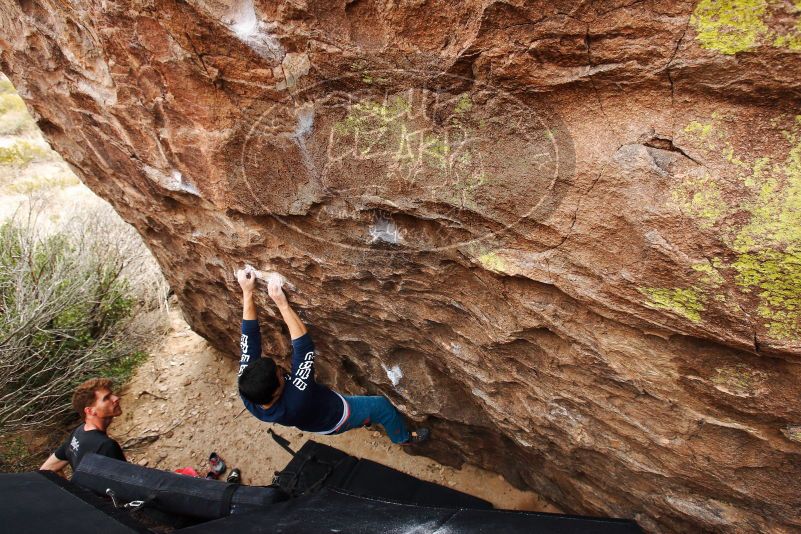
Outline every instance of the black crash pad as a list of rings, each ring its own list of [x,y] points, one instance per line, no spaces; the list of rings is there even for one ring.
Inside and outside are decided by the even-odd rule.
[[[351,534],[447,534],[532,534],[638,534],[642,532],[634,522],[623,520],[580,517],[541,513],[492,510],[460,509],[405,505],[346,494],[331,488],[325,488],[316,492],[273,505],[262,511],[224,518],[181,530],[181,534],[214,534],[225,533],[248,534],[317,534],[325,532],[339,532]]]
[[[34,473],[0,474],[0,531],[17,534],[125,534],[150,532],[134,521],[125,513],[115,509],[89,492],[78,488],[51,472],[32,472]]]
[[[107,490],[111,489],[120,502],[143,500],[150,507],[180,516],[203,519],[217,519],[231,514],[255,511],[287,498],[279,488],[224,483],[216,480],[196,478],[175,473],[132,464],[93,453],[84,456],[72,479],[73,484],[92,491],[101,496],[106,495]]]
[[[287,493],[294,496],[304,495],[325,487],[342,490],[346,493],[398,503],[448,508],[492,509],[491,503],[473,496],[433,483],[421,480],[396,470],[368,460],[358,459],[332,447],[311,441],[307,441],[290,462],[277,476],[278,485]]]

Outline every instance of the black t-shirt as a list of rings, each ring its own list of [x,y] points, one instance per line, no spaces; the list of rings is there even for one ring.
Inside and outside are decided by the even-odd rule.
[[[96,429],[85,431],[82,424],[74,430],[67,439],[54,453],[59,460],[65,460],[69,462],[73,469],[76,469],[84,455],[88,453],[95,453],[112,458],[124,461],[127,461],[118,443],[112,439],[104,432]]]

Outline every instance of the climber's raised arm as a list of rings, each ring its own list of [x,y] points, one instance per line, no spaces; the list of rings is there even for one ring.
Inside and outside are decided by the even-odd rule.
[[[241,375],[245,368],[256,360],[261,357],[261,339],[259,325],[257,319],[257,313],[253,294],[255,289],[256,273],[251,267],[247,267],[236,272],[237,279],[243,292],[243,306],[241,336],[240,342],[241,352],[240,365],[238,374]]]
[[[249,267],[236,271],[237,279],[243,292],[243,320],[256,320],[257,318],[256,308],[253,295],[255,289],[256,275],[256,271]]]
[[[307,333],[307,329],[301,320],[291,307],[283,291],[280,280],[275,277],[271,277],[268,282],[268,294],[277,306],[280,313],[289,330],[290,336],[292,340],[298,339]]]

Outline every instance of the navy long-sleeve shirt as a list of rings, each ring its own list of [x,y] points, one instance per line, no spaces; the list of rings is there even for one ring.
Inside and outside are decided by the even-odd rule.
[[[306,334],[292,341],[292,360],[290,373],[284,377],[286,383],[281,395],[270,408],[266,409],[242,397],[243,404],[254,416],[263,421],[276,423],[287,426],[293,426],[304,431],[326,434],[333,432],[346,420],[349,413],[348,405],[342,396],[328,388],[316,383],[314,376],[314,347],[310,334]],[[250,363],[261,357],[261,338],[258,320],[242,320],[240,375]]]

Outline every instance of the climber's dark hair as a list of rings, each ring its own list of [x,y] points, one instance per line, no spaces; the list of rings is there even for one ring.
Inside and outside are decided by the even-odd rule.
[[[276,365],[274,359],[267,357],[258,359],[246,367],[238,379],[238,386],[240,394],[246,399],[256,404],[269,404],[273,399],[275,393],[279,386],[279,382],[276,371]]]

